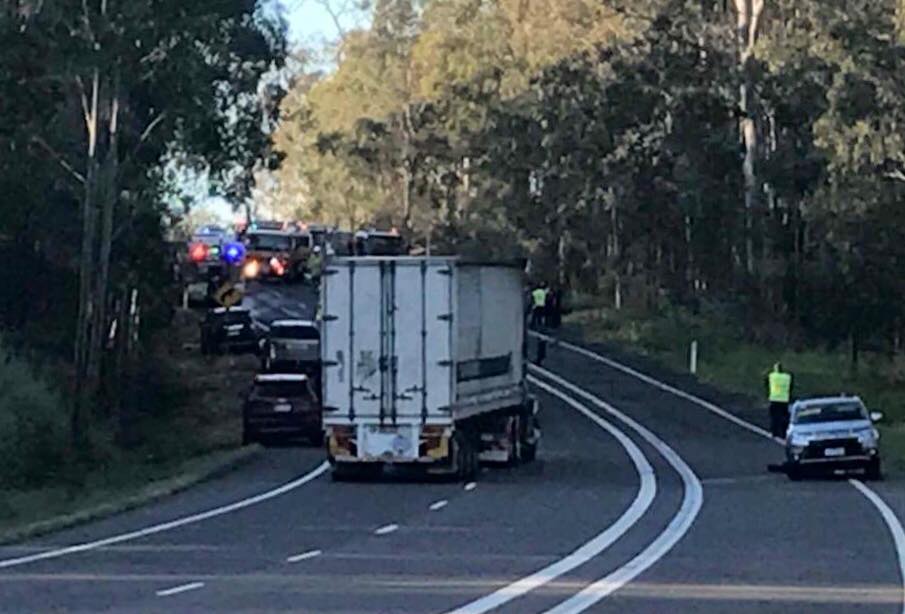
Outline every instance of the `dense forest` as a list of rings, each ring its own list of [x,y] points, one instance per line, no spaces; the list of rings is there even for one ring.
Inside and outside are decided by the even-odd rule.
[[[76,451],[90,453],[89,440],[116,417],[124,395],[153,407],[156,391],[149,379],[148,342],[168,323],[175,303],[167,234],[187,211],[178,205],[179,175],[189,168],[210,177],[214,190],[229,195],[237,205],[250,193],[255,169],[265,167],[271,159],[267,126],[275,120],[282,91],[279,76],[286,58],[285,25],[280,14],[249,0],[222,2],[186,2],[182,0],[5,0],[0,5],[0,193],[3,199],[0,220],[0,366],[0,452],[19,461],[0,473],[0,487],[6,477],[29,478],[15,468],[30,461],[28,454],[58,455],[66,449],[58,439],[71,437]],[[44,471],[55,466],[51,461],[29,465]],[[42,376],[39,384],[29,375],[35,368]]]
[[[275,146],[285,158],[269,196],[300,215],[353,226],[366,222],[392,223],[441,250],[530,255],[535,276],[600,296],[615,306],[709,305],[730,313],[764,341],[825,343],[899,350],[904,304],[905,205],[905,3],[887,0],[377,0],[369,29],[345,32],[335,51],[336,71],[299,76],[283,102]]]

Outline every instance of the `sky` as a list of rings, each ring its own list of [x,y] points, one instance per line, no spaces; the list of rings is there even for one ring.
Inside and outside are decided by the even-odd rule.
[[[276,0],[282,7],[289,26],[289,41],[294,46],[314,46],[319,48],[337,39],[339,33],[333,19],[324,6],[324,2],[330,2],[345,29],[351,27],[361,20],[361,14],[357,15],[345,8],[353,5],[354,0]],[[212,209],[226,224],[236,217],[225,199],[215,196],[207,198],[200,206]]]

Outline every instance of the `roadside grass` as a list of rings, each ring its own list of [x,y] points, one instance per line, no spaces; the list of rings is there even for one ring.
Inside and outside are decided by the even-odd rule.
[[[135,506],[137,498],[153,499],[216,472],[218,465],[227,465],[246,455],[238,452],[241,442],[241,415],[239,393],[249,384],[258,366],[257,357],[246,355],[203,357],[197,345],[197,314],[180,311],[170,327],[160,332],[148,356],[149,362],[136,386],[129,428],[136,441],[126,448],[115,444],[115,420],[94,419],[87,450],[72,451],[68,435],[68,409],[50,378],[14,356],[5,357],[0,339],[0,453],[5,459],[0,468],[0,540],[16,533],[16,529],[93,510],[109,514]]]
[[[608,343],[647,357],[674,371],[688,373],[690,348],[693,339],[698,341],[697,379],[722,389],[749,397],[754,405],[765,405],[766,389],[765,376],[777,360],[793,374],[793,395],[797,397],[843,393],[859,395],[870,410],[884,412],[884,420],[879,426],[883,451],[888,465],[905,472],[905,362],[870,353],[864,353],[857,373],[852,372],[847,352],[816,349],[799,350],[769,347],[746,340],[743,330],[724,319],[696,316],[680,310],[654,315],[628,310],[619,311],[599,307],[574,312],[565,318],[566,324],[579,330],[583,338],[592,342]]]

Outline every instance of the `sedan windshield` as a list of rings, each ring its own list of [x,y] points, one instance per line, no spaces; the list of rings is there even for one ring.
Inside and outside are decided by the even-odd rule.
[[[271,331],[271,336],[276,339],[311,340],[319,340],[319,334],[317,328],[309,326],[274,326]]]
[[[862,405],[856,402],[845,402],[841,403],[834,403],[822,405],[808,406],[797,411],[794,418],[794,424],[813,424],[826,422],[860,420],[866,419],[866,414]]]
[[[292,241],[290,237],[284,235],[272,234],[248,234],[247,237],[249,248],[255,250],[264,250],[285,251],[291,249]]]

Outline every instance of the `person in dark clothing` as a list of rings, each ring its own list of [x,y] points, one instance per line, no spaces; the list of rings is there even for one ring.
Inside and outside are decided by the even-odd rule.
[[[560,287],[557,287],[550,292],[551,298],[551,308],[548,314],[548,325],[552,328],[557,329],[561,326],[562,318],[562,306],[563,292]]]
[[[535,361],[537,365],[542,365],[544,360],[545,360],[547,347],[547,341],[543,338],[538,338],[537,343],[537,352]]]
[[[544,311],[543,318],[547,327],[552,327],[554,322],[555,300],[555,293],[552,287],[546,289],[547,291],[544,300]]]

